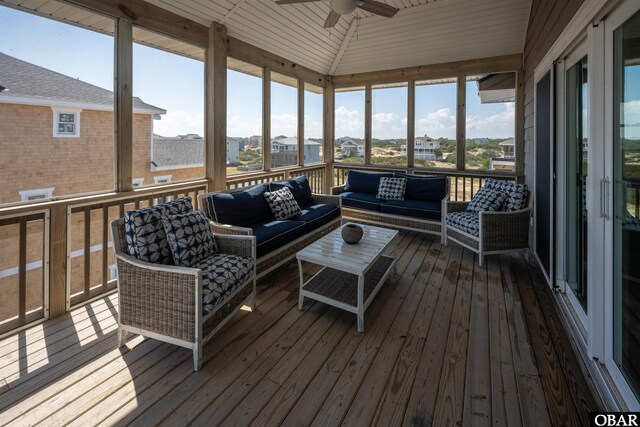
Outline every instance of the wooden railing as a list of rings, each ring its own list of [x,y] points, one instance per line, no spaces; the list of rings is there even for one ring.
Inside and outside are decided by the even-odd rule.
[[[70,307],[112,291],[116,286],[115,268],[109,268],[114,262],[109,222],[123,216],[126,210],[153,205],[178,197],[191,196],[195,206],[197,194],[208,191],[208,184],[205,179],[186,183],[177,183],[159,187],[143,188],[125,193],[112,193],[64,199],[0,208],[0,335],[18,329],[38,320],[63,314]]]
[[[494,178],[508,180],[516,180],[518,177],[512,174],[508,174],[482,171],[462,171],[448,170],[426,169],[414,169],[410,170],[402,168],[352,165],[353,164],[346,165],[334,164],[334,186],[345,185],[349,170],[356,170],[377,172],[406,173],[424,176],[429,175],[449,176],[450,180],[450,200],[459,201],[468,201],[472,199],[474,194],[484,185],[484,181],[488,178]]]
[[[307,176],[313,193],[325,193],[325,182],[326,164],[316,164],[318,165],[279,169],[275,171],[250,173],[251,174],[235,175],[227,177],[226,188],[230,190],[254,186],[262,183],[278,181],[303,175]]]

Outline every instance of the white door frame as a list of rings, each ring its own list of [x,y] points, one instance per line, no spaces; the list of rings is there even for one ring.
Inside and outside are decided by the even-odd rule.
[[[610,218],[605,221],[604,230],[605,236],[603,250],[604,301],[603,307],[604,363],[627,406],[633,411],[640,411],[640,403],[632,391],[614,359],[614,337],[613,333],[614,321],[614,290],[613,275],[614,271],[613,244],[613,235],[614,231],[613,222],[614,207],[613,198],[613,183],[608,183],[610,197],[605,199]],[[614,66],[613,47],[613,32],[640,10],[640,3],[636,0],[628,0],[624,2],[609,15],[604,22],[604,104],[604,176],[612,180],[614,176],[613,123],[614,108],[613,101],[613,70]]]

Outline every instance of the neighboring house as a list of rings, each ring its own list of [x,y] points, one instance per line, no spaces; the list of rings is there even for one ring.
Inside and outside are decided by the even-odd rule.
[[[432,138],[426,135],[423,137],[415,137],[415,144],[414,153],[415,159],[430,160],[437,160],[437,156],[434,151],[440,148],[440,141]],[[401,155],[407,156],[407,146],[402,144],[401,149]]]
[[[272,167],[277,167],[295,165],[298,163],[298,141],[297,137],[288,137],[281,136],[274,138],[271,142],[271,161]],[[317,142],[308,139],[304,139],[304,163],[313,163],[320,162],[320,148],[321,144]]]
[[[0,92],[0,121],[2,128],[0,135],[0,183],[0,203],[9,203],[68,195],[110,190],[114,185],[114,141],[113,92],[4,54],[0,52],[0,80],[6,89]],[[136,178],[143,179],[145,184],[153,181],[153,174],[150,168],[153,122],[167,111],[146,103],[139,98],[133,97],[133,126],[134,148],[133,170]],[[14,179],[18,174],[21,179]]]
[[[227,137],[227,165],[231,165],[239,163],[239,153],[244,149],[245,143],[244,138],[238,137]]]
[[[340,152],[343,157],[364,157],[365,147],[364,140],[362,139],[345,136],[335,140],[336,147],[340,147]]]
[[[490,142],[488,138],[474,138],[473,140],[476,145],[485,145],[489,143]]]
[[[511,171],[515,171],[515,138],[510,138],[499,143],[502,149],[502,153],[501,157],[494,157],[490,159],[490,163],[489,170]]]

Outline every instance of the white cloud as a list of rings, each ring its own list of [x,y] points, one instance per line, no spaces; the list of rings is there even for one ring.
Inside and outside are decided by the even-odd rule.
[[[342,136],[363,137],[364,135],[364,119],[362,114],[357,110],[349,111],[346,107],[342,106],[335,110],[335,135],[337,138]]]
[[[297,136],[297,116],[288,114],[284,113],[286,114],[274,115],[271,116],[271,136],[274,137],[280,135],[284,135],[290,137]]]
[[[323,125],[322,121],[314,120],[309,115],[305,115],[305,120],[304,124],[305,128],[305,137],[316,138],[321,138],[323,134]]]
[[[162,115],[160,120],[154,120],[153,124],[154,128],[154,133],[164,136],[173,136],[190,133],[195,133],[201,136],[204,134],[204,114],[195,114],[183,111],[168,111],[166,114]]]
[[[442,137],[451,138],[455,139],[456,129],[456,117],[455,112],[452,113],[449,108],[442,108],[441,110],[427,114],[425,117],[416,119],[416,136],[426,135],[437,138]]]
[[[625,126],[624,130],[626,138],[633,139],[640,139],[640,99],[625,102],[623,106],[624,111],[624,115],[623,119],[626,126]]]
[[[407,126],[407,117],[401,117],[394,113],[377,113],[372,115],[372,137],[381,139],[392,138],[397,138],[401,137],[406,138]]]
[[[231,115],[227,117],[227,135],[237,137],[246,137],[254,135],[262,135],[262,123],[261,118],[251,118],[244,115]]]
[[[515,103],[504,103],[504,111],[488,116],[474,116],[467,113],[466,120],[466,134],[467,138],[485,137],[490,138],[502,138],[513,137],[515,132]]]

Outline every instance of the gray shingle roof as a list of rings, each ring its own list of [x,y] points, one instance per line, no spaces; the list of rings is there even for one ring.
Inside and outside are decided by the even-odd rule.
[[[156,167],[170,167],[175,166],[198,165],[204,164],[204,139],[189,139],[177,137],[162,137],[154,134],[153,147],[153,160],[156,164]]]
[[[10,56],[0,52],[0,81],[7,90],[0,93],[0,99],[4,97],[18,97],[40,99],[46,102],[52,100],[73,103],[79,103],[101,105],[113,108],[113,93],[108,90],[33,64]],[[140,98],[134,96],[133,101],[134,110],[145,110],[154,114],[166,114],[165,110],[143,102]]]

